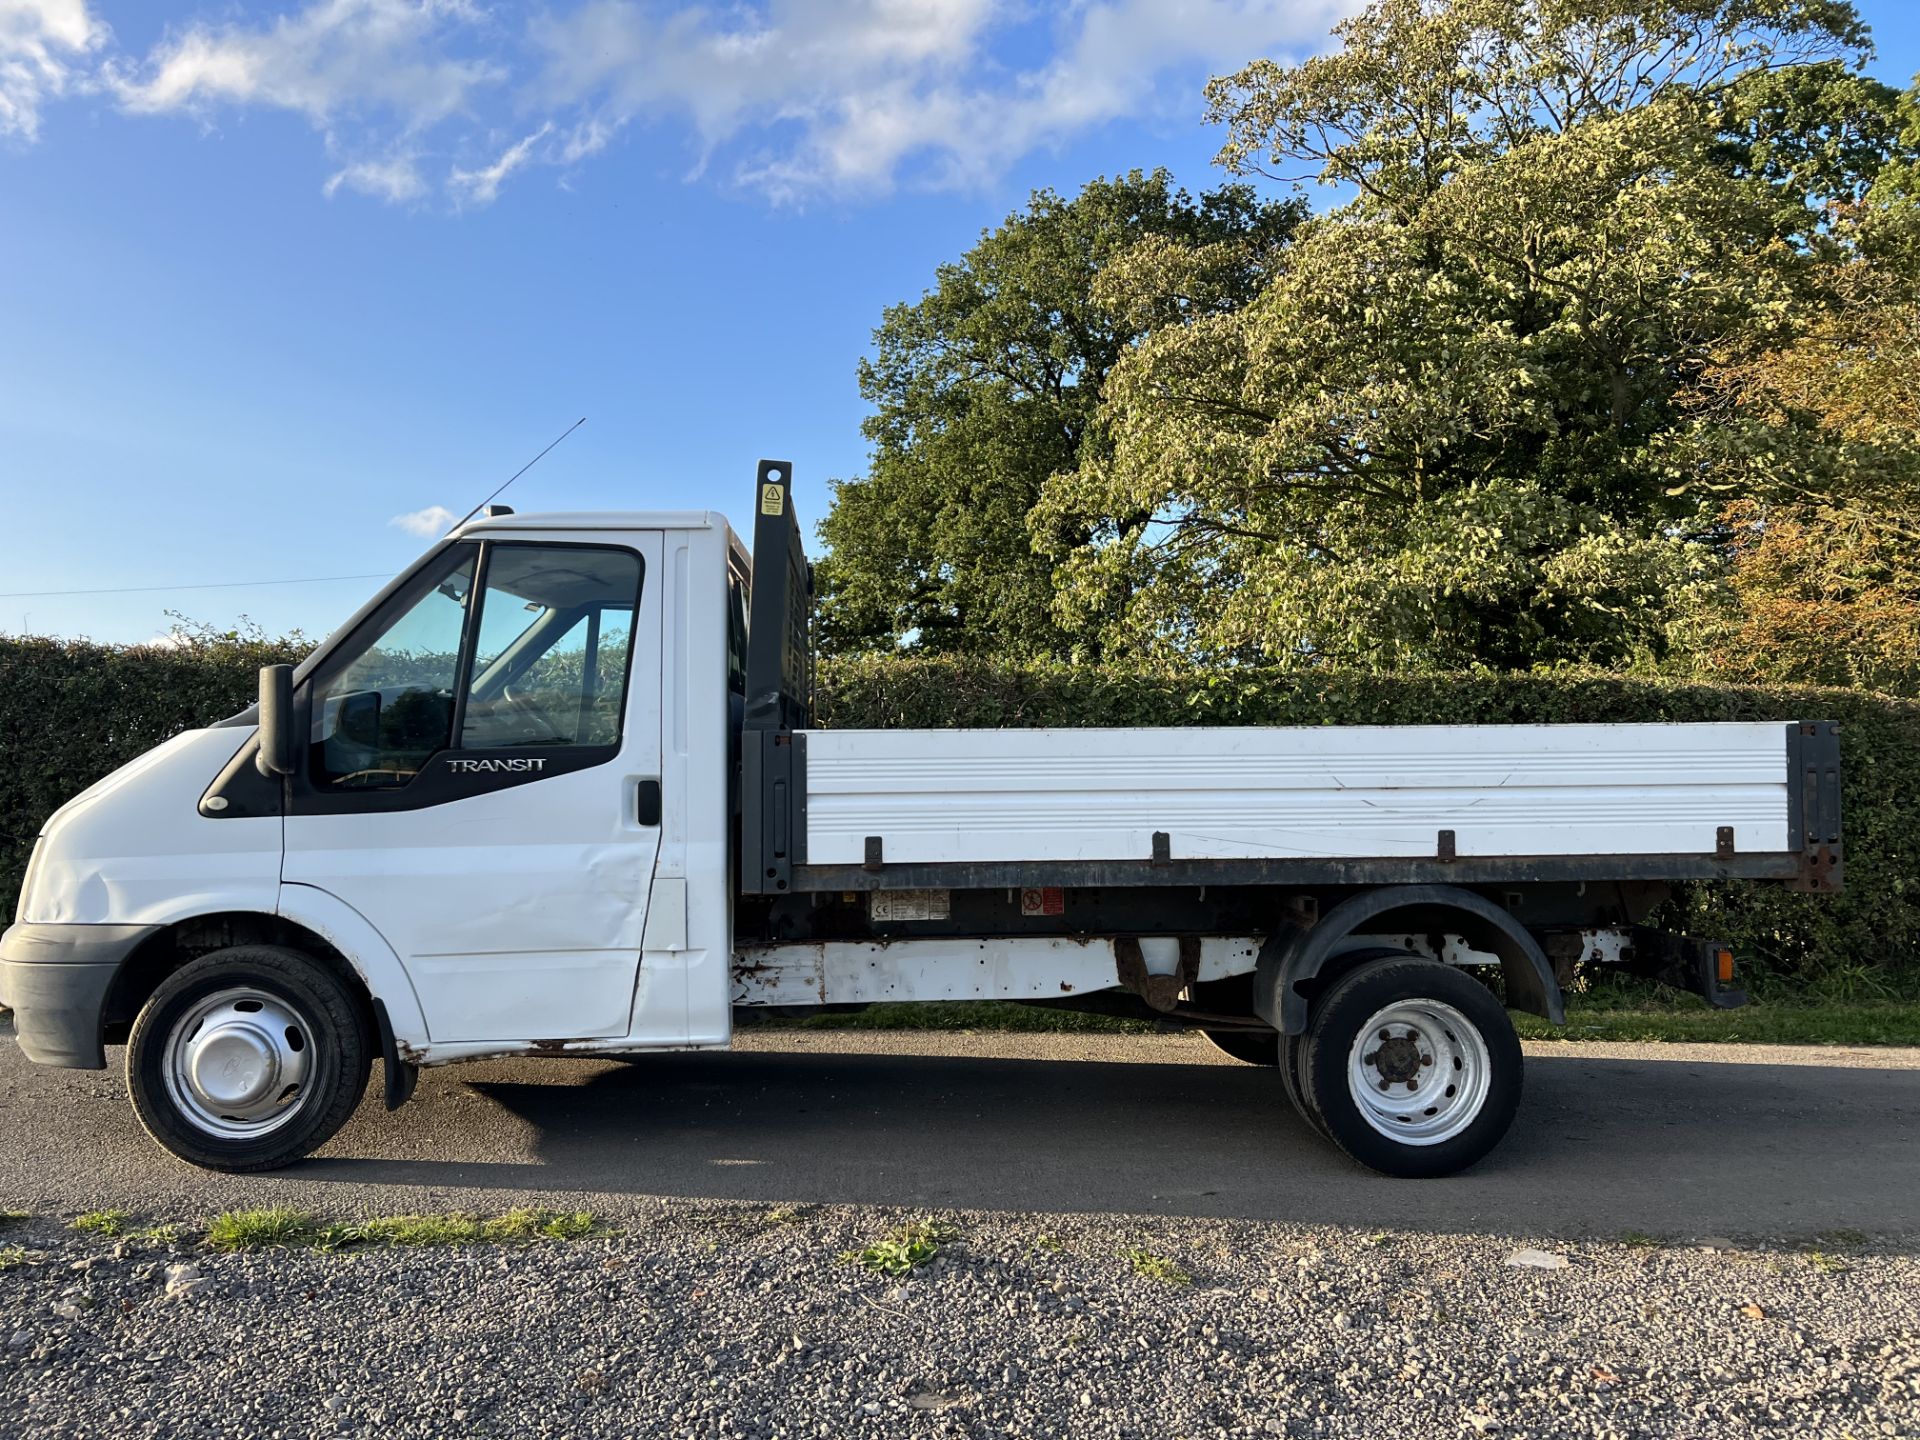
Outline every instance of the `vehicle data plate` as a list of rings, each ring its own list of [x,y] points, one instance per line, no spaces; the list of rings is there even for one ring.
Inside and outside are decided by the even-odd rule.
[[[875,922],[948,920],[951,912],[950,891],[943,889],[916,889],[912,890],[877,890],[869,893],[869,919]]]

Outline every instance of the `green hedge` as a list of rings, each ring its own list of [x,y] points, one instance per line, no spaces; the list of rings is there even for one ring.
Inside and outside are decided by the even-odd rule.
[[[1824,719],[1841,722],[1847,891],[1838,897],[1797,894],[1778,886],[1735,882],[1685,886],[1662,921],[1692,933],[1730,941],[1744,958],[1775,974],[1807,981],[1835,999],[1913,993],[1920,980],[1920,705],[1856,691],[1811,687],[1744,687],[1675,683],[1590,673],[1398,675],[1264,671],[1147,674],[1060,666],[1020,667],[973,661],[887,658],[841,660],[821,666],[818,707],[821,724],[837,727],[1437,724]]]
[[[229,716],[254,702],[259,665],[298,658],[278,646],[208,642],[168,646],[118,647],[40,639],[0,640],[0,917],[11,921],[20,881],[36,834],[53,809],[103,776],[176,733]]]
[[[1397,676],[1253,671],[1149,674],[1069,667],[1017,667],[962,660],[870,658],[824,661],[819,672],[820,722],[840,727],[1573,722],[1835,719],[1842,723],[1848,891],[1839,897],[1795,895],[1773,886],[1726,884],[1687,887],[1668,922],[1734,943],[1746,958],[1851,998],[1914,990],[1920,972],[1920,705],[1846,690],[1677,684],[1591,674]],[[102,775],[180,730],[229,715],[252,701],[258,665],[294,657],[273,646],[218,643],[138,649],[34,640],[0,642],[0,915],[9,916],[33,837],[50,810]]]

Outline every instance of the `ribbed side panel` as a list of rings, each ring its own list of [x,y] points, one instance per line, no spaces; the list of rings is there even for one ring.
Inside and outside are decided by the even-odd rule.
[[[1228,728],[1096,730],[807,731],[807,857],[812,864],[859,864],[867,836],[881,836],[887,863],[1147,859],[1155,831],[1169,834],[1171,855],[1180,859],[1295,857],[1386,858],[1433,856],[1439,830],[1452,830],[1458,856],[1712,854],[1720,827],[1732,826],[1739,852],[1781,852],[1788,848],[1785,723],[1450,727]]]

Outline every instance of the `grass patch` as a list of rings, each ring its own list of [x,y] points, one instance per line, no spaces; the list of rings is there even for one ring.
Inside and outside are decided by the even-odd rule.
[[[1836,1275],[1848,1273],[1851,1267],[1841,1258],[1819,1250],[1812,1250],[1805,1256],[1810,1266],[1824,1274]]]
[[[1920,1003],[1893,1001],[1841,1002],[1796,1002],[1759,1000],[1737,1010],[1713,1010],[1695,997],[1687,996],[1670,1002],[1618,1008],[1590,1005],[1570,996],[1564,1030],[1529,1014],[1512,1015],[1522,1039],[1565,1041],[1700,1042],[1920,1046]]]
[[[129,1217],[127,1211],[116,1209],[107,1209],[80,1214],[71,1223],[70,1228],[75,1231],[110,1238],[116,1238],[122,1235]]]
[[[530,1243],[543,1240],[569,1241],[597,1233],[597,1221],[590,1211],[552,1212],[520,1207],[489,1218],[462,1212],[387,1216],[355,1221],[324,1222],[305,1212],[273,1208],[225,1213],[215,1218],[208,1228],[207,1241],[212,1248],[224,1251],[267,1248],[301,1248],[410,1247],[444,1245]]]
[[[287,1248],[315,1244],[322,1227],[307,1213],[276,1207],[223,1213],[215,1217],[208,1227],[206,1241],[213,1249],[224,1251],[264,1248]]]
[[[896,1277],[902,1277],[937,1257],[943,1242],[953,1238],[955,1232],[951,1226],[932,1220],[920,1220],[899,1227],[864,1248],[842,1252],[840,1258],[873,1273]]]
[[[1192,1275],[1175,1260],[1142,1247],[1130,1247],[1121,1251],[1122,1257],[1127,1260],[1134,1274],[1165,1284],[1183,1286],[1192,1284]]]
[[[1649,1249],[1663,1248],[1664,1243],[1660,1238],[1642,1231],[1630,1230],[1622,1233],[1620,1243],[1630,1248]]]
[[[17,1245],[0,1246],[0,1271],[5,1271],[27,1263],[28,1253],[23,1246]]]

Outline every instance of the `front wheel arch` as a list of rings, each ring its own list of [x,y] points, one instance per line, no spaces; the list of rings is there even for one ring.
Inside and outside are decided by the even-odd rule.
[[[340,950],[312,929],[278,915],[255,911],[231,911],[197,916],[169,924],[142,942],[124,961],[109,988],[102,1014],[105,1043],[125,1044],[137,1015],[167,977],[203,955],[242,945],[275,946],[297,951],[328,967],[352,992],[367,1034],[378,1032],[374,998],[358,969]]]

